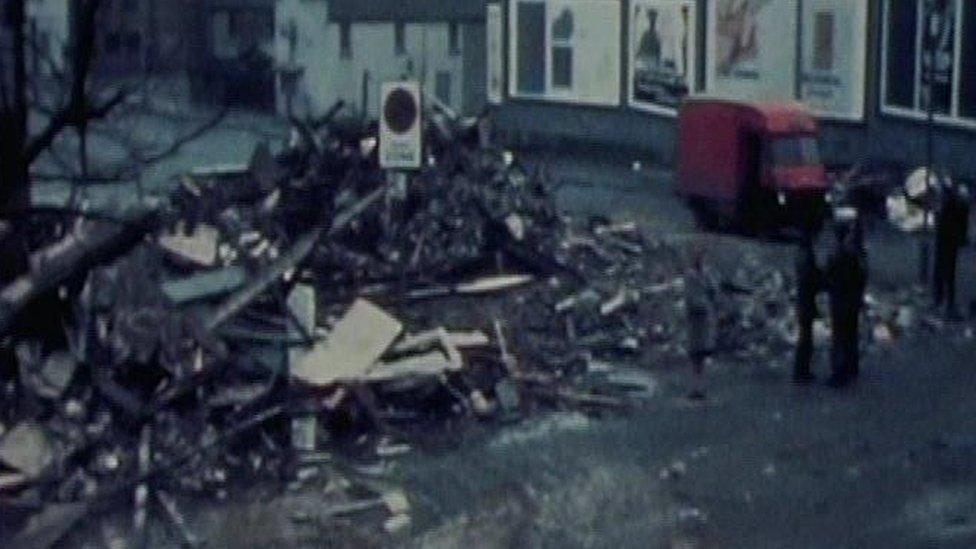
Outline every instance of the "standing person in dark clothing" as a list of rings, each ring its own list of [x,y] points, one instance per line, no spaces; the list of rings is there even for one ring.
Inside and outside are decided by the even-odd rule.
[[[717,287],[714,280],[704,261],[704,250],[698,249],[693,252],[691,266],[685,277],[685,297],[688,326],[688,339],[686,343],[686,350],[692,365],[693,380],[688,399],[698,401],[706,399],[705,384],[705,368],[708,358],[714,351],[716,346],[717,330],[715,303]]]
[[[828,386],[843,387],[853,381],[859,375],[859,318],[863,304],[867,281],[867,260],[856,210],[848,207],[839,207],[835,212],[834,227],[836,238],[836,246],[826,268],[829,294],[831,322],[833,334],[831,355],[832,373]]]
[[[822,286],[822,274],[817,264],[814,248],[814,233],[805,231],[797,250],[796,267],[797,300],[796,305],[796,312],[798,324],[798,337],[794,367],[793,380],[797,383],[808,383],[816,379],[811,370],[811,361],[813,353],[813,323],[817,316],[816,297]]]
[[[968,236],[969,204],[969,192],[963,185],[954,183],[950,178],[944,178],[939,186],[939,206],[936,219],[936,248],[934,272],[934,307],[938,309],[944,305],[945,317],[949,320],[959,320],[961,316],[956,306],[956,274],[959,249],[966,244]]]

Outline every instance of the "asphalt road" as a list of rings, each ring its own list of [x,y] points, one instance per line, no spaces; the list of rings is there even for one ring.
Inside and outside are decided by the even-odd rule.
[[[291,518],[297,506],[321,506],[321,496],[277,492],[246,505],[206,502],[190,516],[191,527],[213,547],[319,546],[498,547],[634,547],[973,547],[976,541],[976,369],[971,325],[958,324],[946,330],[921,330],[865,357],[862,381],[843,393],[818,385],[802,388],[791,385],[787,363],[741,363],[720,359],[708,370],[709,403],[693,407],[682,398],[690,376],[685,365],[642,364],[659,388],[642,406],[626,415],[596,418],[563,411],[507,425],[465,425],[458,442],[438,451],[417,449],[395,463],[385,480],[404,488],[412,506],[413,524],[401,537],[389,538],[379,531],[341,540],[330,530],[299,538]],[[558,193],[560,208],[574,215],[598,215],[639,222],[646,231],[705,242],[731,263],[748,253],[788,269],[793,257],[787,243],[701,233],[673,191],[667,171],[636,170],[628,163],[549,157],[546,161],[553,176],[563,182]],[[916,275],[915,242],[878,226],[869,239],[874,288],[908,288]],[[966,252],[961,280],[968,293],[975,283],[972,252]],[[826,356],[819,350],[817,373],[826,377]]]
[[[710,403],[691,407],[681,397],[687,387],[687,371],[646,365],[660,380],[660,393],[639,410],[620,418],[597,420],[569,413],[540,418],[496,432],[473,434],[460,450],[442,455],[413,454],[403,465],[401,475],[419,503],[416,546],[465,547],[972,547],[976,542],[976,409],[976,365],[971,325],[959,324],[942,331],[923,330],[865,357],[863,378],[854,389],[838,392],[819,385],[799,389],[789,382],[789,366],[781,363],[751,364],[717,362],[709,374]],[[731,254],[754,253],[785,267],[793,260],[788,244],[700,233],[673,191],[668,172],[635,170],[629,164],[546,158],[551,174],[564,181],[559,192],[561,208],[576,215],[599,215],[640,222],[646,229],[711,241]],[[910,287],[917,273],[917,243],[878,224],[869,237],[873,287],[890,290]],[[966,252],[960,279],[969,294],[975,284],[972,252]],[[819,350],[818,374],[826,378],[826,358]]]

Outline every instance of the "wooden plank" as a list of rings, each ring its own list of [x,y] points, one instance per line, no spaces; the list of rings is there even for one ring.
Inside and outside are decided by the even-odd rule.
[[[364,379],[369,369],[384,353],[401,333],[403,327],[401,322],[366,300],[358,299],[325,340],[316,344],[312,349],[300,355],[291,365],[291,375],[296,379],[313,386],[325,386],[342,381],[356,381]]]

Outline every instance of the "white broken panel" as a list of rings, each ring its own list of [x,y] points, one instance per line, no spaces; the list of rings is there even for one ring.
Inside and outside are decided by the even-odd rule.
[[[528,284],[534,281],[534,276],[530,275],[500,275],[484,277],[470,282],[458,284],[455,289],[459,294],[471,294],[488,293],[505,290]]]
[[[50,355],[43,361],[41,369],[35,378],[35,389],[40,396],[51,399],[60,398],[71,382],[77,368],[77,361],[71,353],[64,351],[56,351]]]
[[[317,343],[313,348],[299,354],[291,364],[291,376],[310,385],[325,386],[341,381],[354,381],[364,379],[368,370],[391,345],[400,334],[403,327],[401,322],[367,300],[359,299],[336,325],[325,340]]]
[[[30,421],[17,424],[0,442],[0,462],[32,479],[37,478],[49,467],[54,460],[54,451],[51,441],[40,425]]]
[[[199,224],[191,235],[183,235],[180,227],[175,234],[167,234],[160,237],[159,242],[160,247],[167,252],[186,261],[205,267],[211,267],[216,264],[220,232],[215,228],[206,224]]]
[[[288,295],[287,300],[287,305],[289,309],[298,321],[306,333],[310,334],[314,333],[316,320],[316,292],[314,286],[307,284],[297,284]]]

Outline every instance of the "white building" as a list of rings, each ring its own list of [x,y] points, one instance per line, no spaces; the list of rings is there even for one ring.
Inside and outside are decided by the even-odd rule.
[[[281,77],[278,82],[278,110],[286,114],[290,105],[295,115],[320,114],[341,99],[350,107],[371,117],[377,116],[379,90],[383,82],[407,78],[419,81],[424,89],[459,111],[471,113],[482,109],[485,93],[485,1],[479,0],[278,0],[276,7],[275,21],[276,33],[275,55]],[[293,88],[287,84],[288,74],[294,78]]]

